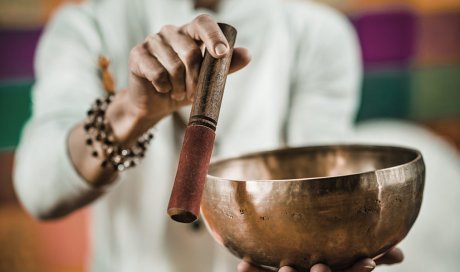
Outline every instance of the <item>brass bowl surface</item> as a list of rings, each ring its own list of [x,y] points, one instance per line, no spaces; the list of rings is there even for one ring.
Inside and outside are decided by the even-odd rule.
[[[422,201],[425,175],[425,168],[422,156],[418,151],[400,147],[353,145],[289,148],[252,154],[215,162],[210,165],[201,205],[202,215],[210,232],[216,241],[238,257],[259,265],[274,267],[289,265],[302,270],[320,262],[330,265],[334,269],[346,268],[362,257],[376,257],[395,245],[405,237],[417,218]]]

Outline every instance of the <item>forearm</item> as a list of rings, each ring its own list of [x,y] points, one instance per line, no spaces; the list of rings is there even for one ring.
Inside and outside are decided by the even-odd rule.
[[[116,174],[114,170],[101,167],[101,159],[92,157],[91,148],[85,145],[86,134],[82,126],[84,120],[77,122],[75,116],[62,114],[51,118],[35,118],[29,122],[23,133],[20,145],[16,153],[15,171],[14,176],[15,188],[19,198],[30,214],[39,219],[44,220],[59,218],[87,205],[105,193],[111,186],[101,186],[115,182]],[[121,91],[115,98],[111,105],[106,117],[113,127],[114,132],[123,144],[128,144],[134,141],[151,126],[155,123],[155,120],[137,119],[124,108],[119,105],[129,105],[126,101],[126,91]]]
[[[69,130],[74,122],[73,118],[61,116],[59,119],[53,120],[34,119],[28,123],[23,133],[20,145],[15,154],[14,183],[16,192],[23,205],[30,214],[39,219],[46,220],[62,217],[88,204],[104,193],[102,189],[92,188],[76,172],[68,155],[66,143]]]

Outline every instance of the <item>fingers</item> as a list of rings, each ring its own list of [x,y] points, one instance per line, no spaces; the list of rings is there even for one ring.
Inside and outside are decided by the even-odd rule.
[[[136,76],[148,80],[154,87],[158,92],[162,93],[166,93],[170,91],[172,87],[170,82],[168,78],[168,74],[166,70],[162,64],[154,57],[149,54],[142,45],[138,45],[132,49],[130,54],[129,63],[130,72]]]
[[[188,99],[190,100],[196,87],[199,71],[201,65],[202,59],[202,53],[200,48],[193,39],[179,32],[177,27],[173,26],[164,26],[159,33],[162,38],[171,48],[183,64],[185,68],[185,90],[187,94]]]
[[[181,28],[181,31],[196,41],[204,43],[207,50],[214,58],[220,58],[226,55],[229,51],[229,47],[228,42],[217,23],[211,16],[203,14],[195,18],[191,23],[186,25]],[[229,74],[235,72],[245,67],[250,62],[251,58],[248,50],[244,48],[235,48],[233,53],[231,65],[229,70]]]
[[[359,261],[356,263],[350,268],[343,271],[344,272],[369,272],[375,269],[376,265],[376,263],[371,259],[367,258]],[[327,265],[321,264],[315,264],[310,270],[310,272],[332,272],[332,271]]]
[[[243,261],[241,262],[240,262],[237,268],[237,271],[240,272],[268,272],[271,271],[266,269],[250,264],[249,262]]]
[[[231,64],[229,69],[229,73],[232,73],[238,71],[248,65],[251,59],[251,56],[247,48],[234,48],[234,52],[233,52]]]
[[[161,64],[165,68],[168,73],[169,79],[172,86],[172,90],[171,97],[178,101],[182,101],[185,97],[185,67],[182,61],[171,47],[171,46],[164,41],[160,35],[156,34],[148,36],[144,44],[146,48]]]
[[[345,272],[369,272],[374,270],[376,266],[376,264],[372,259],[368,258],[361,260],[356,263],[350,268],[344,271]]]
[[[181,31],[195,40],[204,43],[206,48],[211,55],[216,58],[220,58],[226,55],[229,50],[229,46],[227,40],[216,22],[211,16],[203,14],[195,18],[191,23],[184,25],[181,29]]]
[[[310,272],[331,272],[331,269],[327,266],[323,264],[315,264],[312,268],[311,266]]]
[[[344,272],[368,272],[373,271],[378,264],[392,264],[402,262],[404,257],[402,251],[398,248],[393,248],[375,261],[369,258],[363,259],[357,262],[350,268],[343,271]],[[238,272],[264,272],[269,270],[254,266],[247,262],[242,261],[238,267]],[[310,268],[310,272],[333,272],[327,265],[321,264],[317,264]],[[279,272],[296,272],[296,270],[290,267],[285,266],[280,269]]]
[[[398,248],[394,247],[388,251],[381,257],[375,260],[375,261],[378,265],[383,264],[393,264],[402,262],[404,258],[404,255],[402,251]]]
[[[200,68],[203,58],[200,45],[204,44],[211,55],[216,58],[222,57],[229,52],[228,42],[216,22],[209,15],[202,15],[197,17],[194,21],[180,28],[169,25],[163,27],[159,33],[153,34],[148,36],[143,43],[137,46],[131,51],[129,65],[131,74],[136,76],[130,78],[130,88],[137,90],[145,95],[151,89],[161,93],[169,93],[173,101],[170,101],[169,108],[174,109],[183,105],[189,104],[192,99],[197,86]],[[232,61],[230,67],[230,73],[238,71],[247,65],[251,58],[247,49],[241,48],[236,48],[232,57]]]

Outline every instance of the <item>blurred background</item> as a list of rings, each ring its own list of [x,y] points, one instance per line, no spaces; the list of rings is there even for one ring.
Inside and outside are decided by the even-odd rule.
[[[411,121],[427,128],[451,144],[452,149],[460,150],[460,0],[322,0],[327,4],[344,12],[355,27],[360,39],[365,69],[361,105],[356,122],[387,118]],[[0,135],[0,271],[83,271],[88,248],[87,231],[87,210],[80,211],[60,221],[45,223],[37,223],[23,211],[14,194],[11,175],[15,148],[18,142],[22,126],[30,114],[30,97],[31,87],[34,82],[33,63],[34,51],[43,28],[55,9],[64,2],[78,2],[82,1],[42,0],[0,0],[0,114],[1,118]]]

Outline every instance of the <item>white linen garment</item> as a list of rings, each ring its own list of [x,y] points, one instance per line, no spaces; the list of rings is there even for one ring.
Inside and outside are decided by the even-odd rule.
[[[194,9],[192,0],[95,0],[84,4],[67,6],[58,11],[43,35],[36,57],[36,83],[33,90],[33,116],[26,126],[16,155],[15,186],[22,203],[32,215],[43,219],[61,216],[92,202],[92,243],[91,271],[236,271],[236,260],[214,243],[205,230],[195,231],[189,226],[172,222],[167,216],[166,209],[177,165],[182,133],[171,116],[157,124],[155,137],[142,164],[122,173],[115,184],[99,190],[90,187],[75,171],[67,153],[66,141],[70,129],[84,119],[86,111],[94,100],[104,93],[97,72],[98,55],[103,53],[111,58],[118,89],[127,88],[128,58],[131,47],[143,41],[148,34],[157,32],[165,24],[183,25],[201,13],[207,12],[220,21],[234,25],[238,29],[237,46],[247,47],[254,57],[248,67],[228,78],[219,121],[214,156],[226,156],[289,145],[315,144],[341,141],[351,130],[358,100],[361,66],[357,39],[347,20],[329,8],[308,1],[244,0],[224,0],[216,13]],[[180,115],[187,116],[187,109]]]

